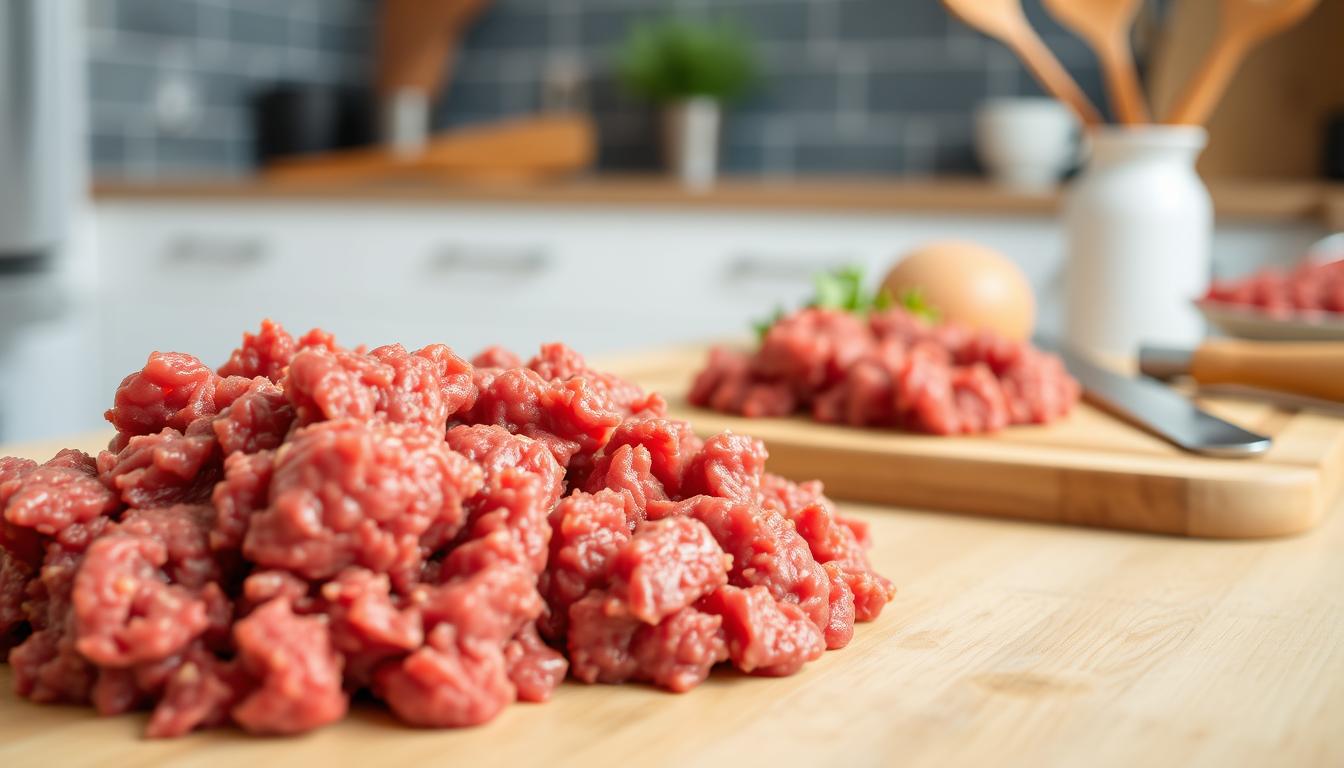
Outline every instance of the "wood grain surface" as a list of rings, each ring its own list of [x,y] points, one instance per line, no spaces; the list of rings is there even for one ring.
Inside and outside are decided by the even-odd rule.
[[[1211,459],[1186,453],[1140,429],[1083,403],[1067,418],[1049,426],[1013,427],[995,435],[953,438],[819,424],[803,416],[786,419],[745,419],[694,408],[683,397],[692,375],[703,363],[705,351],[692,345],[617,362],[617,370],[667,396],[673,414],[690,421],[705,435],[729,430],[762,438],[770,452],[769,469],[795,479],[820,478],[831,495],[852,500],[1031,520],[1216,538],[1253,538],[1297,533],[1316,526],[1344,489],[1344,419],[1307,412],[1289,412],[1251,400],[1202,400],[1203,406],[1234,423],[1275,437],[1275,445],[1266,456],[1243,460]]]
[[[795,180],[721,179],[711,190],[689,191],[668,178],[603,175],[542,183],[492,180],[456,181],[447,180],[333,184],[267,181],[262,179],[135,182],[106,179],[95,185],[92,192],[99,203],[126,201],[243,201],[446,203],[620,207],[727,211],[738,210],[888,214],[914,211],[999,216],[1024,215],[1052,216],[1060,210],[1061,192],[1031,193],[1009,190],[980,179],[963,178],[899,180],[813,177]],[[1239,183],[1221,180],[1210,185],[1219,221],[1303,222],[1343,227],[1344,184],[1309,181]]]
[[[357,707],[350,719],[302,738],[266,739],[224,729],[160,743],[141,739],[145,716],[98,718],[89,709],[32,705],[11,694],[9,669],[0,665],[0,766],[347,766],[421,765],[502,766],[952,766],[961,765],[1212,766],[1339,766],[1344,758],[1344,514],[1335,514],[1308,536],[1262,542],[1206,541],[847,505],[874,528],[876,566],[899,584],[898,596],[877,622],[860,626],[850,647],[828,654],[793,678],[765,679],[719,673],[691,694],[673,695],[642,686],[604,687],[565,682],[548,705],[514,705],[488,726],[464,731],[417,731],[400,725],[375,707]],[[0,453],[48,457],[58,444],[0,448]],[[94,449],[106,434],[59,442]]]

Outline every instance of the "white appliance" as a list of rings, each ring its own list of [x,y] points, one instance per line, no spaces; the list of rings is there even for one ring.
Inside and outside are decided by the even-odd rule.
[[[89,383],[94,345],[88,342],[97,313],[90,238],[86,236],[87,186],[84,89],[83,3],[78,0],[0,0],[0,441],[31,439],[89,429],[96,424],[97,403]]]

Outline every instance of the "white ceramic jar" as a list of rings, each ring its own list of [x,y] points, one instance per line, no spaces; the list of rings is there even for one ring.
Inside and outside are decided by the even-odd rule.
[[[1066,339],[1079,349],[1105,356],[1133,356],[1142,342],[1192,346],[1204,336],[1204,325],[1192,302],[1205,291],[1210,277],[1213,216],[1210,194],[1195,170],[1195,162],[1208,140],[1204,129],[1191,126],[1146,126],[1098,129],[1089,134],[1090,159],[1066,195],[1064,216],[1066,240]]]

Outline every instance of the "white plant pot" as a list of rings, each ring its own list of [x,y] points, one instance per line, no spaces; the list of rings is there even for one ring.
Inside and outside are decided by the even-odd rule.
[[[1145,126],[1128,128],[1103,128],[1088,134],[1091,152],[1087,165],[1066,196],[1064,218],[1067,247],[1066,276],[1066,339],[1081,349],[1104,356],[1133,356],[1142,342],[1192,346],[1204,336],[1204,323],[1192,302],[1205,291],[1210,276],[1213,215],[1210,195],[1194,165],[1208,138],[1204,129],[1190,126]]]
[[[991,99],[978,109],[975,118],[975,144],[978,157],[995,181],[1008,187],[1029,192],[1042,192],[1054,189],[1065,172],[1076,164],[1078,153],[1078,122],[1069,109],[1057,100],[1046,98],[1015,98],[1011,99]]]
[[[695,189],[703,189],[712,186],[716,178],[722,117],[720,104],[715,100],[704,96],[665,105],[663,113],[663,136],[665,161],[669,169],[685,186]]]

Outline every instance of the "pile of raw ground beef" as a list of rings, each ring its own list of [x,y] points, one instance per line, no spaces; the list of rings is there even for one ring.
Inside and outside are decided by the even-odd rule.
[[[1079,398],[1080,388],[1058,359],[1024,342],[1010,341],[985,331],[972,331],[951,323],[934,325],[898,307],[862,316],[840,310],[807,308],[781,318],[768,329],[755,353],[720,347],[712,350],[705,368],[698,374],[689,396],[692,404],[749,417],[779,417],[805,410],[817,421],[862,426],[883,426],[944,435],[992,432],[1014,424],[1044,424],[1066,415]]]
[[[1344,260],[1323,263],[1305,262],[1287,272],[1267,269],[1239,279],[1214,282],[1204,299],[1210,301],[1259,309],[1276,318],[1285,319],[1296,316],[1326,313],[1344,313]]]
[[[152,708],[147,734],[166,737],[229,722],[258,733],[297,733],[340,720],[353,694],[371,694],[411,725],[443,727],[483,724],[514,700],[544,701],[567,673],[584,682],[644,681],[676,692],[693,688],[721,661],[753,674],[785,675],[852,638],[854,622],[874,619],[893,595],[892,585],[868,565],[864,526],[839,516],[816,483],[796,484],[764,472],[765,451],[759,441],[731,433],[700,440],[685,422],[667,418],[662,398],[591,368],[570,348],[551,344],[525,364],[505,350],[491,349],[469,363],[441,344],[410,352],[398,345],[348,351],[318,331],[296,339],[268,321],[216,372],[188,354],[158,353],[122,383],[106,416],[118,431],[109,449],[95,458],[69,449],[44,464],[0,458],[0,652],[7,652],[18,694],[37,702],[91,703],[102,715]]]

